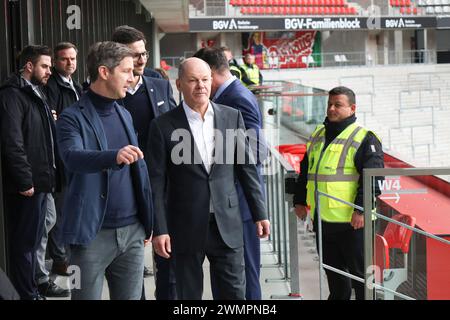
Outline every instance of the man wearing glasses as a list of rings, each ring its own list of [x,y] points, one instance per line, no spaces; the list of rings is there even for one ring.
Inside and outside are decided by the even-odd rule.
[[[134,79],[129,88],[125,98],[118,102],[124,106],[131,114],[135,128],[138,134],[138,140],[139,148],[144,152],[144,160],[148,153],[147,144],[150,124],[151,120],[168,111],[176,107],[176,103],[173,97],[173,92],[169,81],[147,76],[149,69],[145,68],[150,54],[146,50],[146,40],[144,34],[140,31],[127,25],[123,25],[116,28],[112,36],[112,41],[127,45],[134,53],[133,59],[134,65]],[[161,300],[170,300],[175,299],[175,285],[174,278],[170,274],[169,260],[156,255],[154,256],[156,267],[155,277],[156,287],[156,299]]]

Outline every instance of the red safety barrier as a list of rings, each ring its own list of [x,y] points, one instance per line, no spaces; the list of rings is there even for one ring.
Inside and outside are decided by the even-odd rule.
[[[291,165],[298,174],[300,171],[300,163],[303,159],[306,152],[306,145],[304,144],[290,144],[286,145],[281,145],[277,147],[278,150],[283,156]]]

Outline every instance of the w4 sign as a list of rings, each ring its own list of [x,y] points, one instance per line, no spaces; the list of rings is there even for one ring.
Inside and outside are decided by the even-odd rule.
[[[402,189],[400,181],[400,177],[386,177],[386,179],[382,181],[378,180],[378,186],[382,194],[379,198],[385,200],[395,200],[395,204],[399,202],[402,194],[424,194],[428,193],[427,188],[421,189]]]

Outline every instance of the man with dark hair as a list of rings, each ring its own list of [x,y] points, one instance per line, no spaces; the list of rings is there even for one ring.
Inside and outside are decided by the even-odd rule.
[[[78,102],[64,110],[57,122],[58,143],[61,157],[64,162],[67,180],[63,209],[62,242],[71,245],[71,257],[70,264],[80,267],[81,278],[80,287],[72,290],[72,299],[101,300],[104,276],[108,280],[111,300],[140,299],[142,290],[144,259],[144,240],[151,236],[152,228],[152,204],[150,183],[146,166],[129,112],[115,101],[125,97],[128,88],[133,81],[133,60],[134,52],[125,46],[114,42],[102,42],[91,46],[87,59],[87,66],[92,83],[88,92],[82,96]]]
[[[49,104],[57,119],[62,110],[78,101],[82,93],[82,88],[72,77],[77,69],[77,49],[75,45],[69,42],[61,42],[54,47],[54,66],[52,69],[52,74],[44,89],[49,101]],[[52,260],[52,273],[64,276],[69,276],[67,271],[68,265],[68,261],[69,247],[66,248],[58,243],[55,238],[60,226],[62,217],[61,210],[63,196],[62,192],[55,195],[56,219],[56,223],[49,233],[47,249],[47,253]],[[49,276],[44,265],[39,268],[41,276]]]
[[[230,73],[238,79],[242,81],[243,71],[239,66],[235,58],[234,58],[230,48],[229,48],[225,46],[220,48],[223,52],[227,60],[229,65]]]
[[[48,97],[50,106],[56,111],[56,115],[59,115],[63,109],[78,101],[81,95],[82,91],[81,85],[72,78],[77,69],[77,56],[78,50],[74,44],[67,42],[60,42],[54,49],[54,66],[52,69],[52,74],[45,88],[47,96]]]
[[[312,134],[307,145],[307,151],[301,163],[301,168],[297,183],[297,189],[294,198],[295,213],[301,220],[307,216],[307,205],[309,205],[314,228],[318,238],[317,200],[317,190],[361,207],[363,206],[363,168],[383,168],[384,164],[382,147],[380,139],[371,131],[356,124],[356,107],[355,94],[351,89],[344,87],[336,87],[329,92],[327,115],[323,125],[319,125]],[[324,196],[320,200],[320,214],[322,222],[322,255],[324,263],[338,269],[352,274],[359,277],[364,278],[364,256],[363,229],[365,223],[363,213],[357,209]],[[329,270],[326,271],[330,293],[328,300],[350,300],[352,285],[355,290],[356,299],[364,300],[364,284],[353,280]],[[376,194],[380,193],[376,182]]]
[[[173,97],[172,88],[169,81],[162,79],[156,79],[144,75],[149,55],[145,46],[146,42],[144,34],[140,31],[128,26],[119,26],[115,30],[112,36],[113,41],[121,43],[127,46],[133,53],[134,71],[134,79],[129,88],[125,97],[119,101],[131,114],[138,136],[139,147],[143,152],[145,157],[149,154],[147,149],[150,123],[153,119],[170,110],[177,107]],[[154,259],[156,265],[155,280],[156,286],[155,295],[157,300],[173,300],[176,296],[174,275],[170,276],[170,261],[155,255]]]
[[[211,100],[217,104],[229,106],[240,111],[242,115],[247,132],[250,139],[250,144],[258,162],[259,179],[262,186],[263,182],[261,174],[261,162],[266,158],[266,154],[267,149],[261,133],[262,125],[262,118],[256,98],[239,80],[230,73],[229,65],[223,50],[218,48],[203,48],[196,52],[193,56],[203,60],[210,66],[212,73]],[[237,188],[238,192],[241,216],[244,224],[244,249],[245,265],[246,287],[246,300],[261,300],[261,287],[259,282],[260,268],[260,241],[256,234],[251,212],[240,183]]]
[[[147,42],[144,34],[140,31],[130,26],[126,25],[123,25],[116,28],[112,36],[112,41],[127,45],[140,41],[143,41],[145,46]],[[143,75],[153,78],[162,79],[162,76],[157,72],[145,66],[149,56],[148,51],[147,53],[144,65],[140,58],[136,64],[144,67]]]
[[[51,49],[45,46],[31,45],[24,48],[19,57],[21,65],[20,73],[12,75],[0,89],[1,134],[4,198],[6,217],[7,222],[11,280],[22,299],[41,299],[35,279],[35,272],[37,264],[36,252],[41,243],[46,227],[46,220],[47,206],[54,206],[51,195],[57,188],[56,138],[53,117],[41,86],[46,84],[51,74]],[[50,280],[46,285],[44,295],[49,290],[60,293],[65,296],[69,293],[53,284]]]

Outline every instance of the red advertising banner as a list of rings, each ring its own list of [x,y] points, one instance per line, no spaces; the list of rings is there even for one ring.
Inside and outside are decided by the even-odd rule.
[[[250,53],[255,54],[257,66],[262,69],[281,68],[303,68],[308,67],[310,57],[313,53],[313,49],[317,31],[298,31],[296,32],[255,32],[250,34],[247,43],[247,47],[243,50],[243,54]]]

